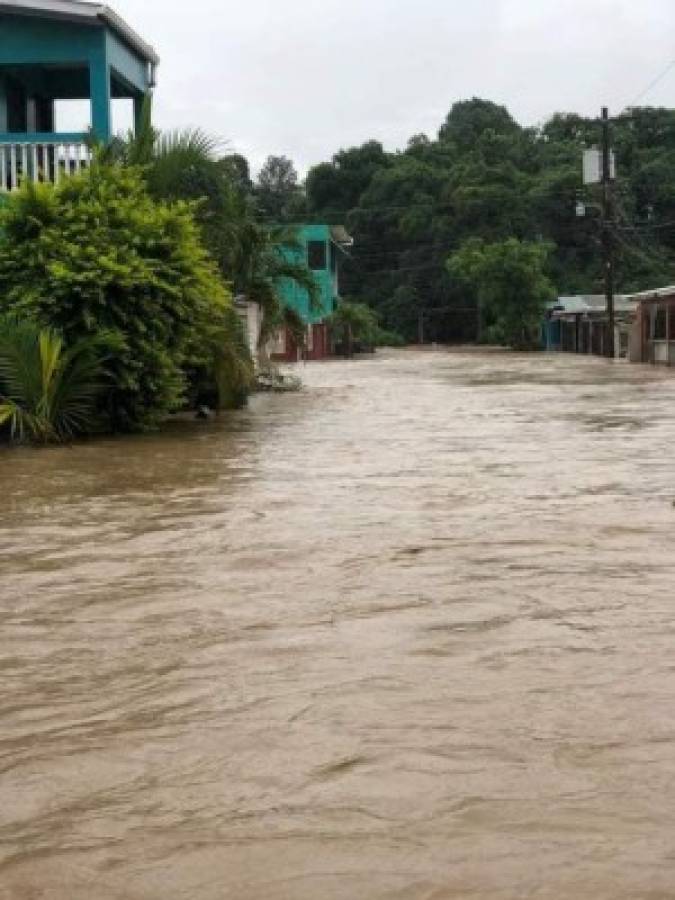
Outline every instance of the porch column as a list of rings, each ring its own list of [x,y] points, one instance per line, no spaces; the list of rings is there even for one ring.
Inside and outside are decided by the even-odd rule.
[[[7,98],[6,85],[3,76],[0,75],[0,132],[8,132]]]
[[[92,128],[95,138],[107,144],[112,135],[111,108],[111,83],[110,70],[105,53],[99,58],[91,61],[89,69],[90,73],[90,92],[92,111]]]
[[[140,134],[143,124],[143,112],[146,101],[151,104],[151,94],[147,94],[136,94],[133,99],[134,125],[134,130],[136,137]]]

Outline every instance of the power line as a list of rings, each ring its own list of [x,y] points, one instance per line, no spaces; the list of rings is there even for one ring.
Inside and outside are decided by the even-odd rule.
[[[634,100],[627,104],[626,108],[630,108],[635,106],[661,82],[670,72],[675,66],[675,58],[673,58],[663,70],[648,84],[646,88],[637,95]]]

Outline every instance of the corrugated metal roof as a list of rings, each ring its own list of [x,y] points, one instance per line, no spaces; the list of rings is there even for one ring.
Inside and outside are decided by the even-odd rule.
[[[138,35],[128,24],[109,7],[103,4],[92,3],[81,0],[0,0],[0,12],[47,17],[91,24],[101,23],[108,26],[115,32],[142,57],[154,65],[159,64],[159,57],[155,50]]]
[[[576,295],[574,296],[562,296],[549,308],[553,318],[576,315],[602,315],[606,309],[606,299],[604,295]],[[615,313],[634,313],[638,301],[631,295],[615,295]]]
[[[636,302],[646,300],[655,300],[662,299],[666,297],[675,297],[675,286],[669,286],[665,287],[633,294],[632,297]]]

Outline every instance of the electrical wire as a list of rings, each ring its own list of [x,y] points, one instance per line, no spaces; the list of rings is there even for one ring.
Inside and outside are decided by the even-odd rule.
[[[663,70],[628,104],[624,107],[627,109],[634,107],[658,85],[675,67],[675,58],[673,58]]]

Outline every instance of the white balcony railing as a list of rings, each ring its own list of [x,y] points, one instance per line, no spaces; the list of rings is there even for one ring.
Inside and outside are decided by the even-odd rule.
[[[61,178],[79,172],[91,163],[91,149],[85,142],[65,142],[56,140],[33,142],[0,142],[0,191],[13,191],[27,178],[31,180],[58,183]]]

